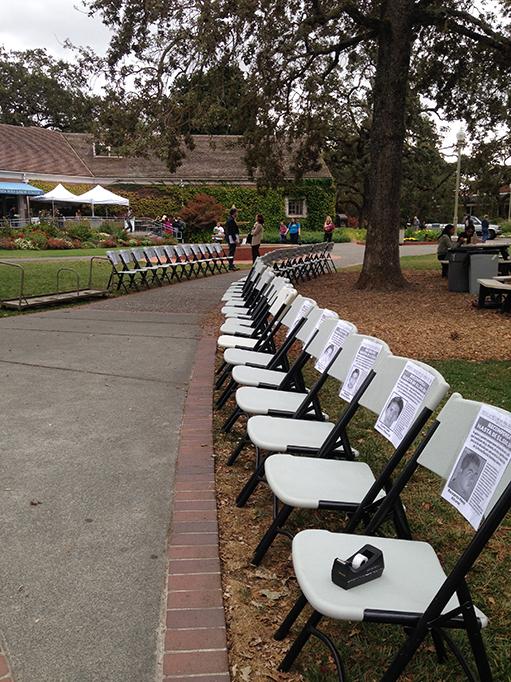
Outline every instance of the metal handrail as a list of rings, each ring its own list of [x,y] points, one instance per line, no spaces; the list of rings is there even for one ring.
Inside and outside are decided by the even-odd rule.
[[[4,265],[13,267],[17,268],[21,270],[20,285],[19,295],[18,310],[22,310],[22,299],[27,303],[27,299],[24,295],[24,288],[25,270],[21,265],[6,261],[0,261],[0,265]]]
[[[57,272],[57,292],[55,293],[59,294],[60,292],[59,284],[60,274],[61,272],[66,271],[70,272],[76,276],[77,286],[77,296],[79,296],[80,292],[80,288],[79,275],[76,271],[71,269],[72,268],[61,267]]]
[[[89,271],[88,288],[91,289],[92,287],[92,277],[93,261],[96,260],[102,260],[108,262],[110,262],[108,258],[104,256],[92,256],[90,262]]]

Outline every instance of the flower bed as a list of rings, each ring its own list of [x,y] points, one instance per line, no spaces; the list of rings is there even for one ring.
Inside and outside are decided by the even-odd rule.
[[[5,228],[0,231],[0,249],[15,250],[48,250],[106,248],[148,246],[175,244],[176,240],[171,237],[155,237],[131,238],[128,232],[114,224],[103,223],[100,231],[92,229],[87,223],[74,223],[65,228],[60,229],[52,225],[41,225],[34,229],[26,228],[21,229]]]

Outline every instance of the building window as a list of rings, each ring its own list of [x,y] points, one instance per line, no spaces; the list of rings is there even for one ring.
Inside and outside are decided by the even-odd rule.
[[[96,157],[122,158],[120,154],[114,149],[111,146],[101,142],[93,142],[93,156]]]
[[[307,211],[306,202],[304,198],[286,198],[286,213],[287,217],[306,217]]]

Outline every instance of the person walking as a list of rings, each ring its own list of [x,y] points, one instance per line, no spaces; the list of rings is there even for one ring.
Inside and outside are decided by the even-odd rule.
[[[251,236],[252,262],[255,262],[256,258],[259,257],[259,252],[260,246],[262,239],[264,222],[264,218],[262,214],[258,213],[256,216],[256,221],[252,229]]]
[[[229,264],[229,270],[238,270],[234,263],[236,248],[239,242],[239,228],[236,221],[237,215],[237,210],[234,206],[230,209],[228,218],[225,225],[229,248],[229,255],[230,259]]]
[[[331,216],[327,215],[324,224],[324,241],[327,242],[331,242],[335,226],[332,220]]]
[[[484,215],[482,222],[481,220],[482,238],[482,243],[486,242],[489,238],[489,219],[488,215]]]
[[[293,220],[289,223],[288,228],[291,243],[295,244],[299,243],[300,234],[301,230],[301,226],[299,222]]]

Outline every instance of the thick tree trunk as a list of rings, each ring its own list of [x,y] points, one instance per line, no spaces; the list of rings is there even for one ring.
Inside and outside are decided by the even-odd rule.
[[[371,132],[371,174],[369,180],[369,220],[363,268],[357,286],[370,289],[391,289],[404,287],[407,283],[401,272],[399,256],[400,195],[401,189],[402,161],[405,133],[405,113],[409,74],[411,49],[413,38],[412,22],[413,2],[409,0],[387,0],[382,6],[382,25],[379,36],[378,55],[373,94],[373,118]]]

